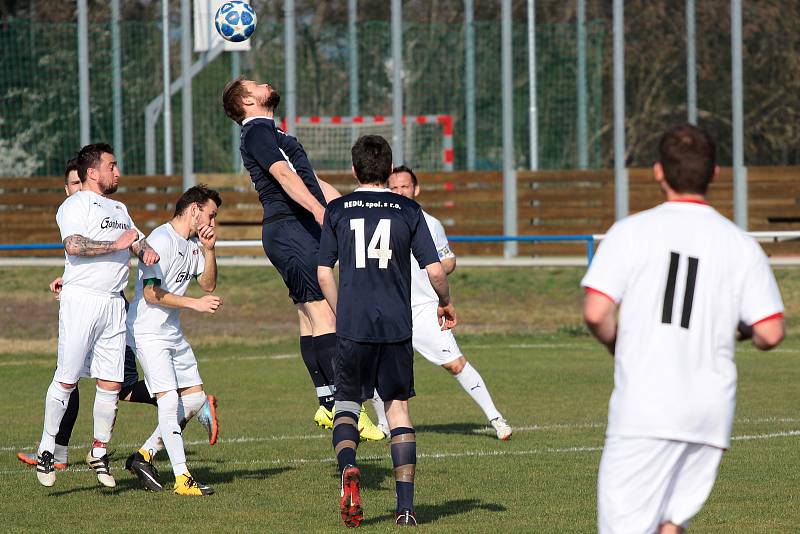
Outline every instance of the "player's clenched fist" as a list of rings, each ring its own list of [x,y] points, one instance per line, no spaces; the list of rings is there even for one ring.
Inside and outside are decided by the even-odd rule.
[[[204,295],[196,300],[194,309],[199,312],[214,314],[222,305],[223,301],[222,297],[214,295]]]
[[[124,250],[129,248],[134,242],[138,240],[139,236],[138,232],[135,228],[131,228],[124,231],[120,236],[114,243],[116,250]]]
[[[216,235],[213,227],[209,225],[200,225],[198,228],[198,237],[203,247],[210,250],[214,248],[216,241]]]
[[[457,323],[456,311],[451,301],[445,306],[438,306],[437,311],[437,315],[442,331],[454,328]]]

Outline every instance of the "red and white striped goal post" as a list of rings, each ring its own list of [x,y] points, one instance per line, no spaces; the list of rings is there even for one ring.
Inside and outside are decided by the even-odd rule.
[[[404,125],[410,121],[417,124],[438,124],[442,126],[442,163],[444,171],[454,171],[453,126],[453,115],[436,115],[406,115],[401,118]],[[300,125],[326,124],[339,125],[382,124],[392,124],[392,116],[376,115],[360,115],[358,116],[299,116],[295,118],[295,124]],[[281,122],[282,129],[286,131],[287,122],[285,116]]]

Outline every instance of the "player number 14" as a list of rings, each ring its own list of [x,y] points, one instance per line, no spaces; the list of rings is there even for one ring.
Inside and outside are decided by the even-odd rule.
[[[388,263],[392,256],[392,251],[389,247],[390,241],[390,235],[391,219],[380,219],[368,245],[365,248],[365,220],[362,218],[350,220],[350,229],[354,231],[355,245],[355,268],[366,268],[366,259],[378,259],[378,268],[383,269],[388,268]]]

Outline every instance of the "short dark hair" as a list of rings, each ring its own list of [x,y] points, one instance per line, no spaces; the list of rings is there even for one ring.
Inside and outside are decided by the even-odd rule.
[[[659,161],[664,171],[666,181],[673,190],[679,193],[686,193],[705,194],[714,175],[716,164],[716,147],[712,137],[704,130],[688,123],[674,126],[670,128],[662,135],[659,145]]]
[[[72,171],[79,171],[79,169],[77,161],[77,157],[73,157],[67,161],[64,173],[64,181],[65,185],[68,185],[68,181],[69,175]]]
[[[222,96],[223,108],[227,116],[240,125],[245,117],[244,107],[241,100],[250,93],[244,85],[244,76],[240,76],[225,85]]]
[[[88,168],[96,168],[100,161],[103,153],[108,153],[113,155],[113,148],[108,143],[97,143],[84,146],[78,153],[76,157],[77,167],[79,177],[82,183],[86,181],[87,175]]]
[[[176,203],[174,217],[182,215],[188,207],[195,203],[202,207],[207,203],[209,199],[214,201],[218,208],[222,205],[222,201],[218,192],[203,184],[199,184],[186,190],[181,196]]]
[[[363,184],[386,184],[392,169],[392,151],[390,145],[383,137],[376,135],[364,135],[357,139],[351,150],[353,167],[358,181]]]
[[[405,165],[399,165],[401,166],[394,167],[391,174],[403,173],[407,173],[411,176],[413,185],[416,187],[418,184],[418,180],[415,174],[411,168]]]

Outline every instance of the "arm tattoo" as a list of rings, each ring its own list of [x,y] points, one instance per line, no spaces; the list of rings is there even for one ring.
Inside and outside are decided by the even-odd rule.
[[[138,241],[133,243],[130,248],[133,253],[140,259],[138,260],[143,260],[144,253],[148,250],[153,250],[147,242],[146,238],[142,238],[142,239]]]
[[[86,237],[75,234],[67,237],[64,241],[65,249],[69,255],[86,256],[96,256],[116,252],[114,246],[115,242],[111,241],[96,241]]]

